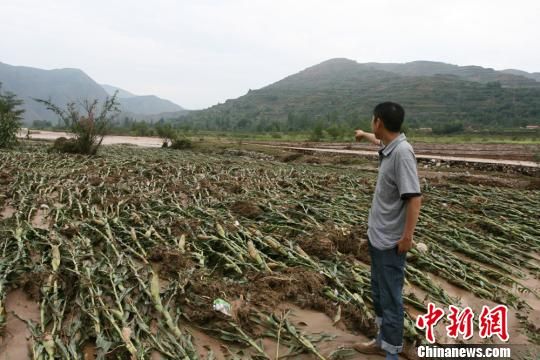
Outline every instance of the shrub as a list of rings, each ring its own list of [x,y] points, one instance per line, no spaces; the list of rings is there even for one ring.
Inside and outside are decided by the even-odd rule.
[[[17,144],[17,133],[20,131],[23,111],[25,110],[16,108],[23,104],[23,101],[17,98],[15,94],[8,92],[2,93],[1,88],[1,82],[0,85],[0,148],[6,148],[11,147]]]
[[[191,141],[187,138],[180,138],[174,140],[171,145],[170,148],[175,149],[187,149],[192,148],[193,145]]]
[[[79,149],[79,145],[75,139],[69,139],[64,137],[60,137],[55,140],[52,146],[49,150],[49,152],[54,151],[56,151],[66,153],[78,154],[80,153]]]
[[[117,97],[117,91],[111,98],[107,97],[101,109],[98,112],[98,100],[89,101],[85,100],[82,104],[84,115],[81,114],[80,107],[73,102],[68,103],[65,109],[60,108],[49,100],[35,99],[38,102],[44,104],[47,108],[55,113],[65,124],[68,130],[75,135],[73,139],[67,139],[55,142],[53,149],[63,152],[91,155],[95,155],[102,142],[104,137],[110,130],[111,124],[119,112]]]
[[[50,121],[42,120],[34,120],[32,126],[33,128],[43,130],[41,129],[52,128],[53,126],[53,125]]]
[[[171,124],[159,124],[155,127],[159,137],[164,141],[163,146],[164,147],[168,147],[166,146],[170,143],[172,144],[178,137],[177,131],[173,127]]]
[[[458,121],[453,121],[455,122],[450,122],[433,127],[433,133],[436,134],[451,134],[463,132],[464,128],[464,124],[463,123]]]
[[[338,127],[336,126],[332,126],[328,128],[327,127],[326,131],[330,137],[334,140],[336,140],[339,135],[340,137],[341,131],[342,130]]]
[[[313,128],[310,134],[309,139],[311,141],[319,141],[322,139],[323,135],[323,127],[321,123],[322,122],[317,122]]]

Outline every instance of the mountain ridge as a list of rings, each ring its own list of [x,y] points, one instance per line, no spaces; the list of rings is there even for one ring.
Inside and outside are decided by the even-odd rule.
[[[96,99],[101,102],[110,95],[109,91],[114,87],[109,85],[103,86],[99,84],[81,69],[73,68],[66,68],[46,70],[27,66],[19,66],[11,65],[0,62],[0,81],[3,91],[11,91],[24,101],[23,108],[25,109],[24,118],[25,125],[29,125],[36,120],[47,120],[56,122],[57,117],[42,105],[33,100],[36,98],[47,99],[60,106],[64,106],[69,102],[80,102],[86,99]],[[140,120],[154,117],[161,114],[174,114],[170,116],[180,116],[188,111],[173,102],[153,95],[137,96],[123,89],[123,94],[119,98],[121,112],[120,117],[129,116]]]
[[[117,90],[118,92],[118,97],[121,98],[130,98],[138,96],[126,90],[112,85],[104,84],[100,84],[107,93],[112,96]]]
[[[523,126],[527,123],[540,123],[540,83],[520,75],[515,75],[477,66],[460,66],[436,62],[421,61],[402,64],[361,63],[345,58],[334,58],[306,68],[259,89],[249,91],[245,95],[205,109],[192,112],[177,121],[184,126],[204,129],[274,131],[309,129],[321,122],[326,126],[352,127],[366,124],[374,105],[385,100],[393,100],[403,104],[407,113],[407,121],[410,126],[423,127],[458,121],[473,126]]]

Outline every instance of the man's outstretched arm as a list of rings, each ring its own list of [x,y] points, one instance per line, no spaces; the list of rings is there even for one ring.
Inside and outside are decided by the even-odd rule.
[[[373,133],[365,132],[362,130],[355,130],[355,135],[356,141],[360,141],[363,139],[362,138],[376,145],[381,145],[381,141],[375,137],[375,136]]]
[[[398,243],[398,253],[402,253],[408,251],[412,248],[413,242],[413,236],[414,232],[418,219],[420,211],[422,196],[410,197],[407,201],[406,220],[404,231],[401,238]]]

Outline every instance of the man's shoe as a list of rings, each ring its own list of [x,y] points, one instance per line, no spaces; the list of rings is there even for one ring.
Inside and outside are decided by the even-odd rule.
[[[380,348],[379,343],[378,345],[376,339],[374,339],[368,342],[359,343],[355,343],[353,346],[354,349],[359,352],[365,354],[377,354],[385,357],[386,353],[386,352]]]

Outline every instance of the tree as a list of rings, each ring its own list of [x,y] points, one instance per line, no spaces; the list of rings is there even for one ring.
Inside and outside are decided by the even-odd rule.
[[[164,141],[163,146],[164,147],[168,147],[169,143],[173,143],[178,137],[177,131],[174,129],[170,123],[166,124],[159,123],[155,126],[158,136]]]
[[[457,121],[453,121],[447,123],[438,125],[433,128],[433,133],[438,134],[450,134],[463,132],[464,128],[464,126],[463,122]]]
[[[52,126],[53,126],[51,122],[46,120],[34,120],[32,126],[33,128],[37,129],[41,129],[52,128]]]
[[[338,136],[342,133],[341,129],[337,126],[336,125],[332,125],[326,129],[326,131],[330,137],[334,140],[336,140]]]
[[[24,113],[24,109],[16,109],[23,104],[22,100],[18,99],[14,93],[8,92],[2,93],[1,84],[0,82],[0,148],[6,148],[11,147],[17,144],[17,134],[21,128],[22,114]]]
[[[74,134],[74,139],[70,139],[62,142],[61,146],[57,149],[64,152],[92,155],[96,154],[98,149],[102,143],[104,137],[109,131],[113,121],[120,111],[118,105],[117,94],[117,90],[111,98],[107,97],[99,111],[98,108],[99,101],[96,99],[91,101],[87,99],[78,105],[74,102],[71,102],[66,105],[66,109],[63,109],[51,102],[51,100],[35,99],[34,100],[45,105],[47,109],[53,111],[64,123],[70,132]],[[81,114],[80,108],[82,108],[83,114]]]
[[[131,127],[131,131],[132,131],[138,136],[149,136],[153,135],[153,129],[149,128],[148,124],[144,121],[136,121],[132,123]]]
[[[310,135],[309,139],[312,141],[319,141],[322,139],[323,135],[323,125],[321,121],[318,121],[313,128]]]

